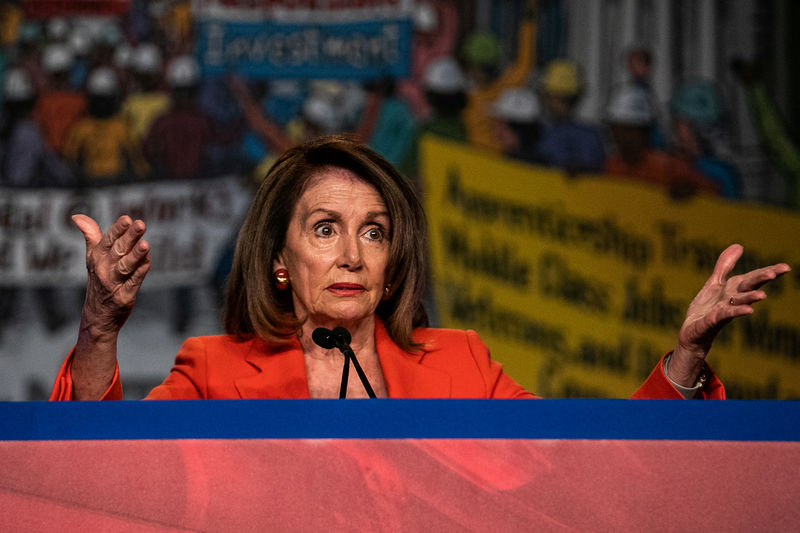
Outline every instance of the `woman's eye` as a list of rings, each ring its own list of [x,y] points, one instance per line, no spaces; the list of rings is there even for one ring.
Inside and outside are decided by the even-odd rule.
[[[328,237],[333,235],[333,229],[330,223],[322,223],[314,226],[314,233],[318,236],[324,237]]]
[[[380,228],[374,227],[366,231],[365,236],[370,240],[379,242],[383,240],[384,236],[383,232]]]

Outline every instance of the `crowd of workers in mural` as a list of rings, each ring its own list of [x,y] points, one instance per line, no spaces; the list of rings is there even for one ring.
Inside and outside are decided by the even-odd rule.
[[[591,125],[576,118],[576,109],[586,92],[601,88],[585,86],[580,64],[563,57],[537,63],[535,21],[530,16],[519,19],[515,54],[506,53],[500,39],[491,33],[459,29],[455,2],[440,1],[416,10],[410,73],[405,79],[382,78],[365,82],[303,79],[249,80],[233,76],[206,77],[192,53],[192,13],[188,2],[178,2],[162,12],[140,11],[92,24],[76,18],[17,19],[13,41],[5,43],[0,141],[0,179],[5,186],[91,186],[149,179],[187,179],[234,173],[261,176],[272,157],[298,142],[323,133],[348,132],[372,146],[410,177],[417,177],[418,140],[426,132],[531,163],[561,168],[569,174],[608,173],[656,183],[678,198],[701,190],[733,199],[744,196],[740,175],[729,161],[724,128],[725,107],[713,82],[691,81],[677,88],[669,101],[667,117],[659,108],[649,84],[654,62],[646,48],[631,49],[627,55],[628,81],[611,89],[603,121]]]
[[[642,47],[629,50],[625,58],[627,79],[616,87],[587,87],[580,64],[564,57],[541,59],[537,53],[537,21],[531,12],[518,18],[513,51],[494,33],[458,27],[462,21],[453,0],[416,4],[409,71],[406,77],[371,80],[247,79],[236,75],[206,76],[194,55],[193,15],[190,2],[131,2],[131,10],[118,18],[44,18],[27,20],[19,9],[2,14],[2,111],[0,112],[0,187],[70,187],[71,189],[154,180],[186,180],[224,175],[244,175],[255,186],[276,156],[297,143],[325,133],[349,133],[372,147],[412,179],[419,179],[419,140],[425,133],[464,143],[481,151],[564,171],[566,179],[579,175],[618,175],[660,186],[677,200],[699,192],[763,202],[763,198],[749,198],[726,141],[725,105],[713,81],[689,81],[676,88],[665,109],[657,102],[650,84],[652,70],[658,66],[648,50]],[[609,93],[603,119],[592,124],[577,118],[577,108],[590,90]],[[754,110],[767,122],[771,114],[764,91],[752,90]],[[798,208],[797,183],[789,181],[783,204]],[[776,151],[796,177],[792,149]],[[774,146],[792,147],[780,139],[779,130],[766,124],[761,130],[779,133]],[[186,323],[188,304],[181,304],[177,329]],[[745,69],[740,67],[742,81],[752,81]]]

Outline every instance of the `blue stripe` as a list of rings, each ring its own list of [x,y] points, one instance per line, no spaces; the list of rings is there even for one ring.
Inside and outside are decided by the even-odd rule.
[[[237,400],[113,402],[0,402],[0,440],[182,439],[387,438],[456,438],[681,440],[740,441],[800,441],[800,402],[779,401],[706,401],[585,400],[575,399],[530,401],[492,400]]]

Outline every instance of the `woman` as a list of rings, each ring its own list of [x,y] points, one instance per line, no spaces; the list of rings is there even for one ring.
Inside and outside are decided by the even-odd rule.
[[[368,383],[378,397],[533,398],[501,370],[475,332],[423,328],[427,320],[421,303],[425,276],[425,218],[414,188],[374,151],[341,137],[326,137],[289,150],[274,164],[257,193],[239,235],[223,318],[227,335],[189,339],[183,344],[170,375],[147,396],[151,399],[231,398],[337,398],[344,359],[336,348],[323,348],[315,342],[313,332],[318,328],[346,327]],[[132,309],[137,293],[150,266],[149,246],[142,238],[146,225],[123,216],[103,235],[94,220],[78,214],[73,219],[86,238],[89,279],[77,345],[60,370],[51,399],[120,399],[122,395],[116,359],[116,337]],[[725,397],[722,385],[705,366],[705,359],[716,332],[734,317],[752,312],[751,305],[767,296],[758,287],[790,269],[783,263],[727,279],[743,249],[735,244],[723,252],[710,279],[691,304],[675,350],[656,367],[635,398]],[[353,373],[345,381],[347,397],[365,397],[368,387]]]

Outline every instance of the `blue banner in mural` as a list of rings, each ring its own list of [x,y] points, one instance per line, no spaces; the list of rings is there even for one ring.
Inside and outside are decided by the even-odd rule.
[[[385,76],[406,77],[409,68],[412,24],[410,18],[306,24],[295,22],[286,23],[269,20],[253,22],[212,19],[199,21],[196,52],[207,76],[235,73],[251,78],[365,79]]]

